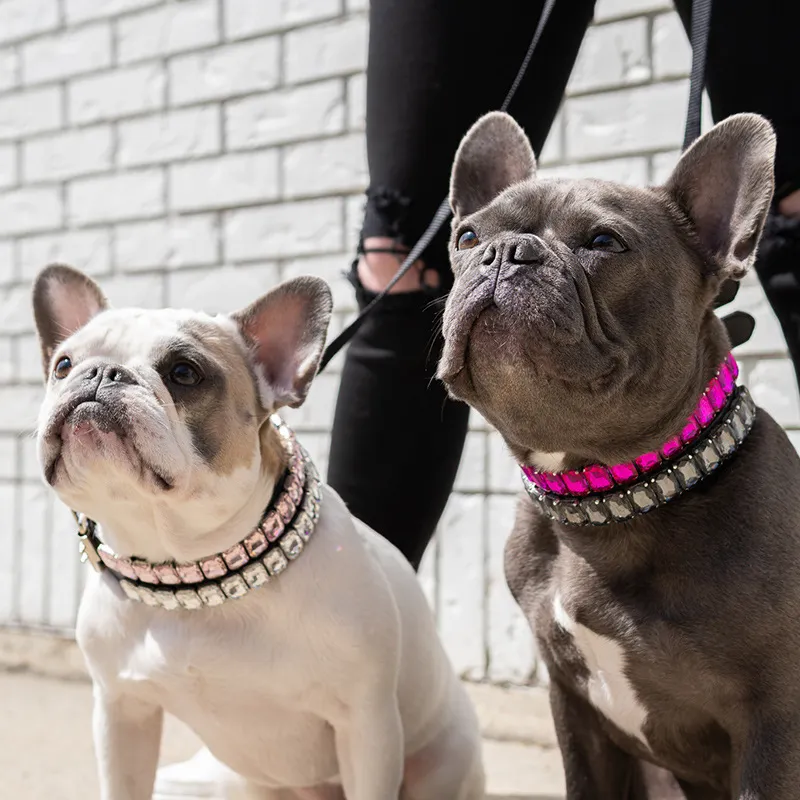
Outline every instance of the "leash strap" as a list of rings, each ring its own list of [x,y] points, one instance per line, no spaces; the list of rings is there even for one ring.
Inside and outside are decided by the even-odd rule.
[[[689,97],[683,147],[684,151],[699,137],[701,130],[702,95],[704,86],[710,24],[712,0],[692,0],[691,31],[692,62],[690,76]]]
[[[702,97],[711,9],[711,0],[693,0],[691,29],[692,59],[689,99],[684,144],[684,150],[700,135]],[[425,231],[407,255],[397,272],[385,288],[368,303],[352,323],[345,328],[327,347],[323,355],[318,372],[322,372],[343,347],[353,338],[367,317],[397,283],[412,267],[451,215],[449,198],[445,197]],[[535,50],[555,4],[555,0],[545,0],[537,26],[516,76],[499,110],[507,111],[526,73]]]
[[[425,231],[410,251],[394,276],[384,289],[369,302],[352,323],[345,328],[327,347],[323,355],[318,372],[322,372],[335,355],[350,341],[360,328],[366,318],[398,282],[411,268],[451,216],[449,197],[445,197]],[[530,61],[555,4],[555,0],[545,0],[539,20],[527,51],[514,80],[500,108],[501,112],[507,110],[528,68]]]

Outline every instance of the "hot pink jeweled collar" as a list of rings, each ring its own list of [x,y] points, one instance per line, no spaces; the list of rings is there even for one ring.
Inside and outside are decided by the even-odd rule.
[[[714,470],[737,449],[752,427],[756,410],[745,387],[737,387],[738,365],[730,353],[709,383],[680,433],[667,440],[658,450],[642,454],[632,461],[611,465],[592,464],[580,470],[557,472],[543,472],[522,464],[525,488],[550,517],[571,524],[600,524],[624,520],[659,506],[691,487]]]

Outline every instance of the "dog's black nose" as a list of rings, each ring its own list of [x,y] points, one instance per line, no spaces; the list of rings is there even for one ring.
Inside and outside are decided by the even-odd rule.
[[[532,235],[521,237],[509,247],[509,259],[512,263],[519,264],[534,264],[541,263],[544,258],[545,245],[539,237]]]
[[[122,384],[136,384],[137,381],[133,373],[124,367],[119,365],[110,364],[106,365],[102,368],[102,375],[100,383],[101,386],[109,383]]]

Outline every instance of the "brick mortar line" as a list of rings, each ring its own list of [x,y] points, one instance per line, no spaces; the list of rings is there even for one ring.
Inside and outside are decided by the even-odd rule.
[[[638,90],[662,86],[678,85],[685,82],[688,78],[688,72],[686,76],[678,75],[668,76],[627,83],[618,83],[605,85],[583,91],[572,93],[568,90],[565,94],[565,101],[605,96],[612,93],[623,93],[627,91]]]
[[[163,0],[156,0],[151,4],[140,8],[136,8],[76,21],[69,21],[66,17],[66,12],[63,8],[63,17],[54,27],[7,39],[0,39],[0,51],[6,47],[23,45],[60,34],[67,34],[93,25],[108,24],[127,20],[153,12],[156,8],[168,6]],[[250,33],[235,38],[228,36],[224,29],[224,17],[221,13],[216,24],[220,34],[220,41],[216,46],[224,46],[253,41],[264,37],[289,33],[338,22],[344,22],[360,18],[365,19],[369,16],[366,10],[346,10],[333,14]],[[204,49],[211,46],[204,46],[196,50]],[[183,52],[194,52],[193,48]],[[606,24],[604,20],[598,26]]]
[[[198,155],[180,155],[156,160],[133,163],[120,163],[116,151],[111,166],[100,168],[96,171],[82,172],[59,179],[39,179],[23,181],[17,186],[11,186],[4,190],[0,190],[0,196],[13,189],[34,186],[51,185],[61,180],[78,180],[108,174],[122,173],[127,174],[152,168],[193,163],[201,163],[231,156],[263,153],[284,148],[293,148],[306,145],[321,144],[357,137],[363,131],[346,129],[335,133],[302,136],[266,144],[260,144],[249,147],[224,147],[224,142],[219,150]],[[55,135],[51,133],[0,142],[0,146],[20,144],[38,143],[44,140],[101,127],[115,128],[119,137],[119,120],[112,120],[108,122],[77,129],[64,129]],[[554,162],[549,162],[541,167],[557,166]],[[203,107],[209,108],[217,103],[209,103]],[[225,127],[223,117],[222,124],[223,132]],[[223,139],[229,138],[222,132]]]
[[[111,76],[147,66],[161,66],[164,62],[168,73],[171,61],[189,55],[200,54],[204,50],[192,50],[181,54],[152,56],[135,64],[114,65],[67,77],[54,78],[32,84],[21,83],[6,90],[0,90],[0,102],[14,96],[55,87],[65,84],[70,87],[75,83],[92,78]],[[244,90],[238,93],[235,89],[221,97],[210,97],[206,99],[177,102],[170,102],[167,107],[173,109],[184,108],[211,102],[218,102],[236,100],[258,94],[265,94],[278,90],[284,91],[293,88],[299,88],[342,77],[347,78],[364,74],[364,67],[349,67],[342,69],[289,82],[281,86],[277,84],[268,88]],[[152,109],[147,112],[135,112],[114,119],[157,113]],[[88,122],[77,124],[81,127],[94,123]],[[622,85],[617,88],[628,88]],[[280,38],[271,36],[269,38]]]

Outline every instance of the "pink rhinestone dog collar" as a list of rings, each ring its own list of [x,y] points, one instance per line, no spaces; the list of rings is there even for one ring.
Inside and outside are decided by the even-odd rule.
[[[321,482],[311,459],[279,417],[273,415],[271,422],[280,434],[289,457],[289,464],[280,487],[257,527],[240,542],[224,551],[193,562],[152,563],[142,559],[119,556],[97,538],[95,522],[77,513],[82,560],[87,560],[99,571],[107,569],[117,578],[122,589],[130,599],[167,610],[191,610],[220,605],[230,599],[238,599],[280,574],[300,555],[312,535],[319,517],[321,497]]]
[[[537,471],[528,466],[521,466],[526,491],[549,517],[565,524],[580,525],[599,525],[623,521],[657,508],[691,488],[714,471],[737,450],[752,428],[757,411],[746,388],[736,386],[738,366],[730,354],[710,382],[680,433],[667,440],[659,450],[646,453],[629,462],[607,466],[594,464],[579,470],[556,473]]]

